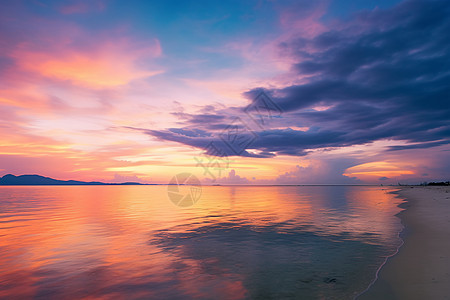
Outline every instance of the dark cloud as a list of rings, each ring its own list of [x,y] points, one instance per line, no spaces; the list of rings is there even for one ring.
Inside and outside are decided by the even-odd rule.
[[[320,148],[327,144],[339,146],[350,144],[360,144],[382,139],[392,139],[425,143],[420,145],[391,147],[390,150],[433,147],[447,143],[450,136],[450,104],[450,23],[450,1],[407,1],[389,10],[378,10],[359,14],[340,31],[328,31],[309,41],[303,38],[285,42],[280,46],[300,61],[292,66],[299,75],[311,75],[308,83],[290,86],[272,91],[273,95],[279,95],[275,99],[285,111],[291,112],[309,126],[317,126],[321,129],[310,135],[315,135],[316,145],[310,145],[311,137],[302,136],[301,140],[308,147]],[[306,110],[317,105],[332,105],[330,109],[323,111]],[[327,132],[332,134],[331,138],[323,140]],[[313,47],[314,51],[307,51],[307,47]]]
[[[203,130],[197,129],[189,129],[175,128],[171,128],[170,127],[169,132],[182,136],[191,137],[197,137],[202,138],[209,137],[212,135],[211,134]]]
[[[390,146],[388,150],[391,151],[401,150],[412,149],[423,149],[430,148],[438,146],[445,145],[450,143],[450,141],[441,141],[437,142],[432,142],[416,144],[409,145],[391,146]]]
[[[187,122],[191,124],[214,124],[223,121],[226,117],[223,115],[216,114],[212,113],[208,114],[198,114],[178,113],[171,113],[181,119],[183,119],[184,123]]]
[[[262,90],[273,98],[284,113],[271,124],[285,129],[273,129],[269,126],[256,131],[258,138],[245,148],[259,150],[262,158],[277,154],[296,155],[306,155],[310,149],[346,146],[369,143],[380,139],[400,140],[412,143],[411,145],[393,146],[388,150],[422,149],[448,144],[450,140],[450,29],[450,1],[404,1],[391,9],[368,11],[357,14],[350,20],[311,39],[293,38],[280,44],[281,52],[297,60],[292,67],[299,77],[307,77],[307,82],[271,90],[259,88],[247,91],[244,96],[253,100]],[[218,141],[217,133],[225,128],[229,118],[211,108],[207,113],[184,116],[186,129],[199,128],[214,134],[200,134],[196,131],[192,134],[171,129],[166,131],[147,131],[147,133],[160,139],[175,141],[197,147],[203,147],[212,141]],[[292,130],[288,126],[309,127],[308,131]],[[325,110],[314,110],[318,106],[330,106]],[[245,150],[238,155],[254,155]]]
[[[205,154],[217,156],[234,156],[236,155],[248,157],[255,157],[260,158],[273,157],[275,154],[268,151],[260,151],[257,153],[248,152],[247,149],[253,149],[252,145],[257,138],[258,137],[250,133],[241,134],[237,139],[228,140],[223,135],[227,135],[227,131],[223,131],[217,135],[213,135],[202,130],[191,130],[187,129],[171,128],[167,130],[150,130],[141,128],[125,127],[129,129],[137,130],[154,137],[159,140],[167,141],[171,141],[202,149]],[[248,141],[245,145],[247,147],[240,147],[241,140]]]
[[[316,47],[316,51],[310,54],[308,58],[298,57],[303,60],[293,66],[301,74],[317,73],[316,77],[308,84],[300,86],[291,87],[287,89],[299,88],[308,89],[321,100],[333,101],[333,97],[324,100],[323,96],[342,88],[351,88],[348,92],[343,91],[339,98],[353,100],[375,100],[388,101],[399,96],[401,92],[409,89],[423,91],[419,94],[434,92],[438,95],[440,90],[445,88],[442,84],[444,78],[448,78],[449,55],[450,39],[447,33],[450,28],[450,4],[446,1],[407,1],[392,9],[384,11],[367,12],[359,15],[351,25],[356,26],[363,22],[365,30],[361,32],[327,32],[310,41]],[[419,95],[409,93],[400,99],[416,101]],[[328,86],[319,93],[314,87]],[[378,93],[366,99],[374,90]],[[433,82],[434,90],[428,85]],[[291,47],[299,47],[294,42]]]

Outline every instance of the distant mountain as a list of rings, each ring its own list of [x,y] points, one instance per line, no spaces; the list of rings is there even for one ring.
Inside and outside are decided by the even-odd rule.
[[[17,176],[10,174],[0,177],[0,185],[143,185],[140,183],[135,182],[115,183],[89,182],[70,180],[64,181],[38,175],[23,175]]]

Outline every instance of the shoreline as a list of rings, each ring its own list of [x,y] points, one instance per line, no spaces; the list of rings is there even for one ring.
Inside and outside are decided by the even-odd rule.
[[[405,226],[401,220],[400,214],[404,212],[408,206],[408,202],[406,198],[402,197],[398,192],[402,189],[394,191],[388,193],[391,194],[396,195],[395,197],[403,200],[403,202],[396,206],[405,209],[394,215],[399,218],[402,227],[397,234],[397,236],[400,241],[399,245],[396,248],[395,252],[385,257],[384,261],[382,263],[378,268],[375,273],[375,275],[373,279],[365,289],[354,297],[353,300],[361,299],[361,297],[370,291],[375,283],[379,280],[380,273],[383,268],[390,259],[395,256],[399,253],[400,249],[404,244],[404,239],[402,236],[405,230]]]
[[[366,291],[355,298],[359,300],[384,299],[450,299],[450,186],[414,186],[412,187],[404,187],[395,193],[406,201],[398,206],[406,209],[397,214],[404,227],[399,235],[403,242],[399,247],[397,252],[388,257],[377,273],[375,281],[370,285]]]

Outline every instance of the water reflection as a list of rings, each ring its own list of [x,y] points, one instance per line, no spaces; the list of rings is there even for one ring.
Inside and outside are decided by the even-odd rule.
[[[192,207],[181,209],[168,200],[166,186],[62,186],[58,187],[0,187],[0,297],[75,298],[143,298],[186,299],[193,298],[226,299],[261,298],[346,299],[365,289],[383,258],[393,252],[398,242],[399,220],[392,216],[401,210],[396,205],[401,202],[385,189],[374,187],[204,187],[202,198]]]

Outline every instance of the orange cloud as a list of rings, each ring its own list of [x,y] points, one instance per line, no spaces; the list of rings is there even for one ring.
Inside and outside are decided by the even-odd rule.
[[[126,84],[133,80],[152,76],[164,72],[160,69],[151,69],[139,67],[140,62],[160,56],[162,52],[159,41],[155,39],[151,45],[138,48],[127,40],[123,39],[118,41],[99,41],[100,45],[96,46],[92,49],[83,50],[77,49],[68,49],[59,44],[59,51],[35,51],[29,47],[23,46],[12,55],[17,61],[19,65],[23,70],[40,74],[41,76],[66,81],[70,81],[76,84],[91,87],[108,87],[122,85]]]
[[[373,162],[361,164],[347,169],[344,175],[350,177],[356,177],[363,180],[368,180],[368,181],[382,177],[393,178],[405,175],[412,175],[416,173],[407,166],[405,166],[398,162],[393,163],[393,162],[380,161],[376,162]]]

